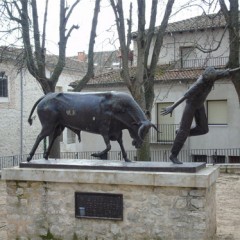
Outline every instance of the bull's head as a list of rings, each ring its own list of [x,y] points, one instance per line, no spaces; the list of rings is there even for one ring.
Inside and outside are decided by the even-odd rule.
[[[131,130],[129,129],[130,134],[133,139],[132,144],[134,146],[137,148],[140,148],[142,146],[144,139],[148,132],[151,127],[152,127],[157,131],[159,132],[157,128],[154,124],[147,120],[146,121],[139,123],[138,124],[134,123],[135,127]]]

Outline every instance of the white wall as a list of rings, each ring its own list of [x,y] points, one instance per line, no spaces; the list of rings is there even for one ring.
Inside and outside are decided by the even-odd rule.
[[[22,122],[22,138],[21,135],[21,73],[17,74],[17,69],[14,63],[9,62],[7,63],[0,63],[0,71],[5,71],[9,81],[9,97],[8,102],[0,102],[0,124],[1,128],[0,133],[1,133],[0,144],[0,156],[17,155],[21,153],[21,144],[22,146],[22,153],[27,154],[29,153],[41,129],[41,125],[38,119],[36,109],[33,116],[36,116],[31,127],[28,123],[27,120],[31,110],[34,104],[43,94],[40,84],[31,76],[27,70],[23,71],[22,76],[22,93],[23,97],[22,112],[23,117]],[[66,72],[61,75],[57,85],[63,88],[63,91],[66,91],[71,88],[67,86],[80,77],[79,73]],[[36,152],[43,152],[43,141],[39,146]]]
[[[181,58],[180,51],[180,47],[186,47],[193,46],[201,48],[205,50],[216,50],[209,53],[205,53],[197,49],[196,50],[197,58],[202,59],[208,57],[212,58],[217,57],[229,57],[228,31],[224,33],[224,29],[213,29],[215,30],[207,29],[209,30],[189,32],[167,34],[164,36],[163,43],[160,54],[158,64],[169,64],[170,62],[179,60]],[[136,41],[134,41],[134,63],[136,66],[137,52],[137,48]],[[150,49],[149,61],[151,59],[153,50],[153,43]],[[217,47],[221,39],[221,47],[217,48]],[[156,40],[154,38],[153,42]]]
[[[27,122],[28,115],[30,111],[32,105],[38,97],[42,95],[42,94],[38,85],[34,83],[33,79],[29,75],[27,72],[23,72],[22,76],[23,92],[23,109],[21,110],[21,74],[17,72],[16,66],[11,63],[1,63],[0,66],[1,71],[5,71],[8,78],[8,87],[9,95],[8,102],[0,102],[0,116],[1,114],[0,123],[1,127],[0,150],[0,155],[3,156],[9,155],[20,154],[21,150],[21,111],[23,116],[23,136],[22,141],[23,153],[25,153],[30,143],[33,139],[34,134],[38,132],[39,127],[37,123],[35,128],[30,128]]]

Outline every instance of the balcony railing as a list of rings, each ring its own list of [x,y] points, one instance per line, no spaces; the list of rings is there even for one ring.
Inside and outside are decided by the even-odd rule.
[[[156,125],[158,129],[161,133],[158,133],[155,129],[151,128],[150,135],[150,142],[153,143],[161,143],[165,144],[172,143],[174,140],[176,135],[176,131],[178,127],[178,124],[158,124],[160,125]]]
[[[190,68],[204,68],[208,66],[218,67],[222,67],[226,65],[228,61],[229,58],[227,57],[218,57],[214,58],[196,59],[185,59],[187,60],[180,59],[176,61],[172,61],[171,60],[170,65],[174,66],[174,68],[181,68],[185,69]]]

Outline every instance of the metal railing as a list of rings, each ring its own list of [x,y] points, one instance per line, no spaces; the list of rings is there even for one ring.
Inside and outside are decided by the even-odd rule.
[[[191,68],[204,68],[208,66],[218,67],[222,67],[226,65],[229,59],[228,57],[216,57],[214,58],[196,59],[185,59],[187,60],[180,59],[176,61],[172,61],[168,63],[173,66],[175,67],[173,68],[184,68],[182,69]]]
[[[216,164],[227,163],[231,164],[238,163],[240,164],[240,148],[235,148],[231,149],[194,149],[186,150],[184,149],[180,152],[178,157],[180,161],[185,162],[205,162],[211,164]],[[0,169],[18,166],[20,162],[26,161],[27,155],[16,155],[12,156],[8,156],[0,157]],[[169,162],[170,150],[168,149],[161,149],[157,150],[151,150],[151,161],[156,162]],[[60,159],[97,159],[90,155],[94,152],[89,151],[87,152],[62,152]],[[108,154],[108,159],[117,160],[123,160],[121,151],[110,151]],[[136,149],[131,151],[127,151],[128,158],[133,161],[137,161],[137,153]],[[34,155],[33,159],[42,159],[44,154],[39,153]]]
[[[20,155],[6,156],[0,157],[0,170],[4,168],[10,168],[8,167],[18,166],[20,162],[26,161],[28,155],[26,154],[24,155]],[[43,158],[43,153],[36,153],[33,157],[33,159],[39,159]]]

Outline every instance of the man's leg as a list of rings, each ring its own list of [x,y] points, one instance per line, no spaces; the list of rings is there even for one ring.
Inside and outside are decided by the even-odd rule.
[[[177,132],[171,151],[170,160],[174,163],[178,164],[182,164],[183,163],[179,161],[177,157],[183,146],[186,140],[189,135],[190,130],[194,115],[196,109],[189,104],[186,104],[186,106],[183,113],[180,125],[180,127]]]
[[[190,136],[194,136],[203,135],[207,133],[208,133],[209,129],[208,126],[207,117],[206,115],[204,106],[201,106],[200,108],[195,111],[195,116],[194,114],[196,126],[192,128],[191,129],[189,135]]]

